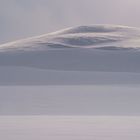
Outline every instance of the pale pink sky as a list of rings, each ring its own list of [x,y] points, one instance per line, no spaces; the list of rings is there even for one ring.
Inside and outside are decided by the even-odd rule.
[[[94,24],[118,24],[132,26],[140,27],[140,21],[139,17],[140,13],[140,0],[0,0],[0,43],[8,42],[14,40],[26,37],[42,34],[54,31],[71,26],[83,25]]]

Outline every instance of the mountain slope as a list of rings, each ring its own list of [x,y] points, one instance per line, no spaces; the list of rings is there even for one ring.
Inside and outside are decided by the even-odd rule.
[[[17,41],[1,45],[0,46],[0,51],[6,51],[10,50],[14,51],[21,50],[23,51],[28,50],[44,50],[57,49],[64,48],[62,49],[69,48],[99,48],[103,49],[107,48],[107,50],[113,49],[120,49],[139,48],[140,40],[140,29],[125,26],[111,25],[93,25],[89,26],[84,26],[74,27],[63,30],[48,34],[30,38]]]

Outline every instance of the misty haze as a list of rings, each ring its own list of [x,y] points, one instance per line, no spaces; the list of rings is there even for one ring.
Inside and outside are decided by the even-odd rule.
[[[100,140],[140,140],[140,77],[140,23],[139,18],[140,8],[140,2],[137,0],[120,0],[116,1],[110,0],[103,1],[99,0],[61,0],[57,1],[51,0],[4,0],[0,0],[0,92],[0,139],[5,140],[60,140],[91,140],[95,139]]]

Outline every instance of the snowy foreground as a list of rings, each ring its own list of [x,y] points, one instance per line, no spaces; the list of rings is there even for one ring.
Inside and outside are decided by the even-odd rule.
[[[139,140],[140,138],[140,117],[102,117],[74,116],[76,117],[70,116],[67,117],[65,116],[20,116],[22,117],[17,116],[11,116],[7,117],[0,117],[0,139],[3,140]]]
[[[140,89],[139,85],[131,86],[133,85],[118,86],[116,85],[112,86],[108,85],[100,86],[93,85],[89,86],[77,86],[13,86],[0,86],[0,139],[3,140],[140,140],[140,116],[139,118],[140,111],[139,107],[140,105],[140,95],[139,93]]]

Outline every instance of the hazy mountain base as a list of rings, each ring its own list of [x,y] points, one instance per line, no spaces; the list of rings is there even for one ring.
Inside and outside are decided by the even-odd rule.
[[[104,72],[84,71],[66,71],[52,70],[40,69],[21,67],[0,67],[0,85],[10,86],[24,85],[28,86],[35,85],[110,85],[131,85],[139,85],[140,83],[140,73],[136,73],[118,72]]]
[[[139,63],[140,57],[140,51],[138,50],[124,50],[126,51],[120,50],[109,50],[89,49],[64,49],[62,50],[54,50],[48,51],[50,50],[38,51],[33,51],[25,52],[27,51],[4,52],[0,52],[0,66],[13,66],[18,67],[16,66],[28,67],[32,67],[40,69],[60,70],[65,71],[63,70],[72,71],[92,71],[113,72],[125,72],[140,73],[140,67]]]
[[[88,84],[140,84],[140,67],[139,63],[140,57],[140,52],[132,50],[118,51],[89,49],[65,49],[63,50],[44,51],[14,52],[6,52],[0,53],[0,85],[64,85],[73,85],[77,84],[78,85],[83,84],[87,85]]]
[[[109,85],[103,86],[92,86],[94,85],[88,86],[82,86],[77,86],[12,86],[8,86],[0,87],[0,115],[75,115],[104,115],[125,115],[133,116],[140,115],[140,95],[139,93],[140,89],[139,85],[137,86],[132,85],[126,86],[113,86]]]

